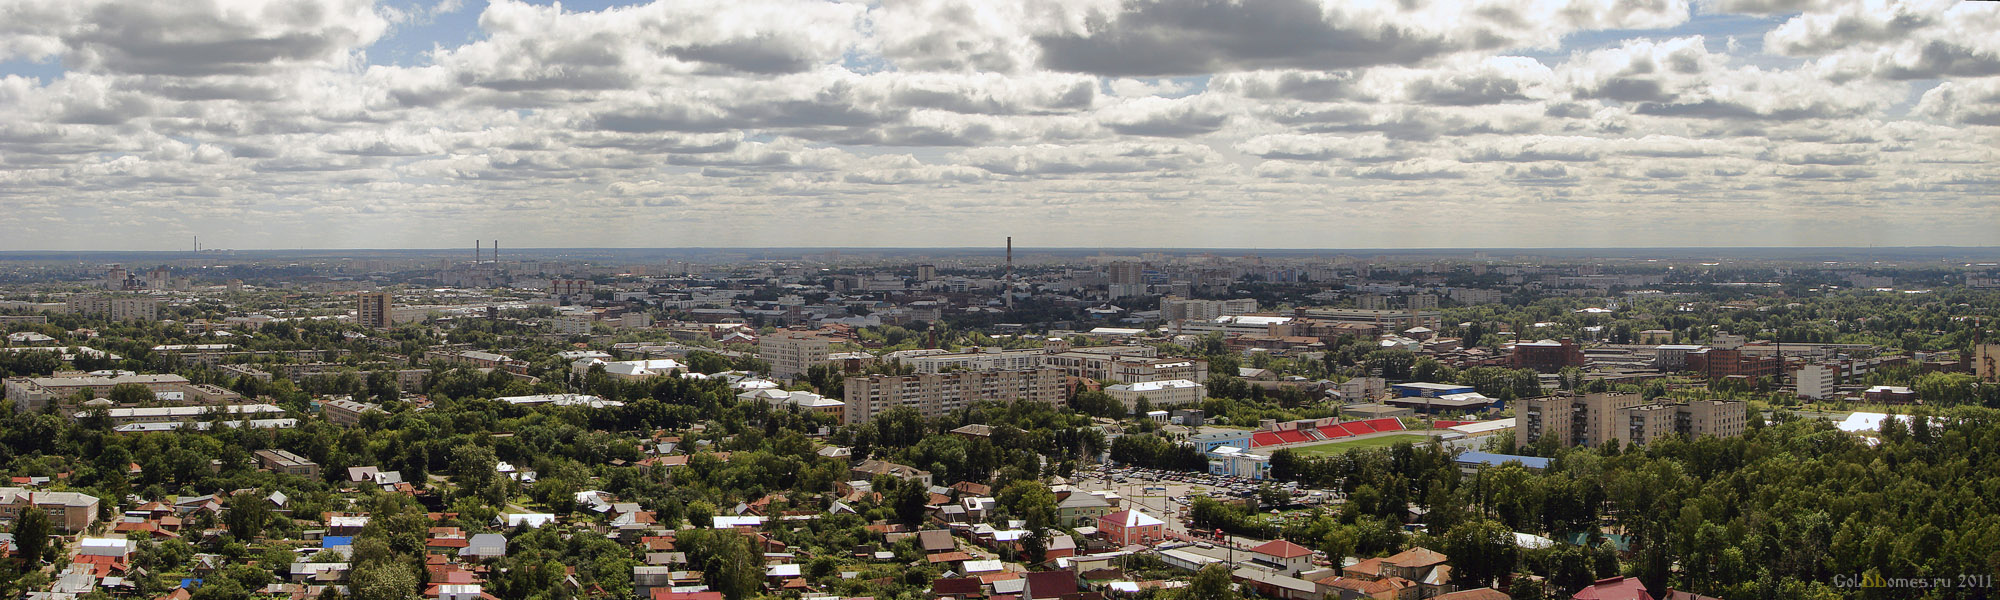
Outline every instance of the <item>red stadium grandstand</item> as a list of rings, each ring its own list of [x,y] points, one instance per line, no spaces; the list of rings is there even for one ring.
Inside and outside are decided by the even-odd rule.
[[[1254,433],[1251,442],[1252,447],[1259,447],[1276,445],[1284,442],[1277,434],[1268,432]]]
[[[1405,430],[1400,420],[1393,418],[1381,418],[1367,421],[1371,426],[1378,431],[1401,431]]]

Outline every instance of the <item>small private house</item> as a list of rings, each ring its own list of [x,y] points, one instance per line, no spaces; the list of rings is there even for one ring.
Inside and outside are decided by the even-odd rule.
[[[1312,568],[1313,551],[1290,541],[1279,539],[1251,548],[1251,561],[1261,566],[1265,566],[1285,574],[1295,574]]]
[[[1057,517],[1061,522],[1079,525],[1089,525],[1098,518],[1110,513],[1113,507],[1107,499],[1098,495],[1080,492],[1072,492],[1057,505]]]
[[[1165,539],[1165,522],[1136,509],[1126,509],[1103,516],[1098,519],[1098,529],[1102,538],[1116,545],[1150,544]]]

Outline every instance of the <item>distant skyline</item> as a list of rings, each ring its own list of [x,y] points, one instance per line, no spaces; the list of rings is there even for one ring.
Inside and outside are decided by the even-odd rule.
[[[495,238],[517,248],[997,247],[1007,235],[1021,248],[1558,248],[2000,246],[2000,2],[1851,0],[1427,1],[994,0],[577,2],[350,0],[14,0],[0,4],[0,250],[188,250],[196,235],[213,248],[447,248]]]

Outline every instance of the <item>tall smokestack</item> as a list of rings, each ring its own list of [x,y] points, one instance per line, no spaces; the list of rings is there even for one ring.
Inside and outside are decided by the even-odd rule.
[[[475,257],[474,264],[480,263],[483,255],[483,240],[475,240]]]
[[[495,240],[492,246],[492,262],[497,265],[498,261],[498,257],[499,241]]]
[[[1014,280],[1011,236],[1006,236],[1006,273],[1003,288],[1005,306],[1011,310],[1012,306],[1012,294],[1011,285]]]

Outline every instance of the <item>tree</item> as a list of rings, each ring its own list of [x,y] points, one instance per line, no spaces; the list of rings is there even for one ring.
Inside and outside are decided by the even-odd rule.
[[[46,511],[37,507],[31,507],[20,513],[13,532],[20,556],[32,566],[39,565],[48,548],[48,538],[52,531],[52,526]]]
[[[713,505],[705,501],[695,501],[687,505],[686,517],[693,528],[706,530],[712,527],[716,509]]]
[[[1053,492],[1045,485],[1038,481],[1022,480],[1010,484],[1002,490],[999,500],[1009,513],[1023,519],[1029,532],[1028,538],[1023,540],[1023,560],[1030,563],[1039,563],[1043,560],[1051,530],[1056,524],[1057,503]]]
[[[151,403],[156,399],[154,392],[142,384],[132,383],[122,383],[113,386],[109,391],[108,398],[115,403],[122,405],[137,405]]]
[[[248,542],[260,536],[268,523],[271,512],[268,500],[257,492],[236,494],[228,499],[223,519],[231,535],[242,541]]]
[[[1138,418],[1143,418],[1154,409],[1150,400],[1143,395],[1135,397],[1133,408],[1132,416]]]
[[[1528,577],[1522,577],[1514,580],[1508,592],[1510,597],[1515,600],[1549,600],[1551,596],[1546,583],[1539,579]]]
[[[739,600],[756,595],[763,582],[764,573],[761,559],[752,550],[746,537],[733,531],[721,530],[698,530],[681,533],[677,543],[685,548],[690,564],[700,567],[707,585],[714,591],[719,591],[729,600]]]
[[[1442,552],[1452,558],[1452,581],[1462,588],[1488,587],[1498,578],[1514,570],[1518,552],[1512,529],[1495,521],[1480,519],[1460,523],[1445,533]]]
[[[1381,376],[1387,379],[1400,381],[1409,379],[1416,360],[1414,353],[1404,349],[1384,349],[1371,352],[1366,357],[1368,368],[1380,370]]]
[[[463,444],[453,449],[453,480],[462,494],[477,494],[498,476],[496,469],[497,461],[492,448],[475,444]]]
[[[924,489],[920,482],[904,481],[896,485],[892,499],[898,520],[907,525],[916,526],[922,523],[928,508],[929,496],[928,491]]]
[[[1122,402],[1100,390],[1080,390],[1070,402],[1071,408],[1080,413],[1096,417],[1117,418],[1125,416],[1127,412]]]
[[[196,588],[191,595],[191,600],[245,600],[249,599],[249,594],[242,584],[232,578],[211,576],[205,579],[202,585]]]
[[[1180,600],[1240,600],[1242,597],[1234,587],[1232,575],[1228,568],[1220,564],[1211,564],[1198,571],[1189,581],[1187,587],[1181,589]]]
[[[352,575],[353,600],[405,600],[416,597],[419,582],[416,575],[408,565],[398,560],[388,559],[363,563],[354,568]]]

